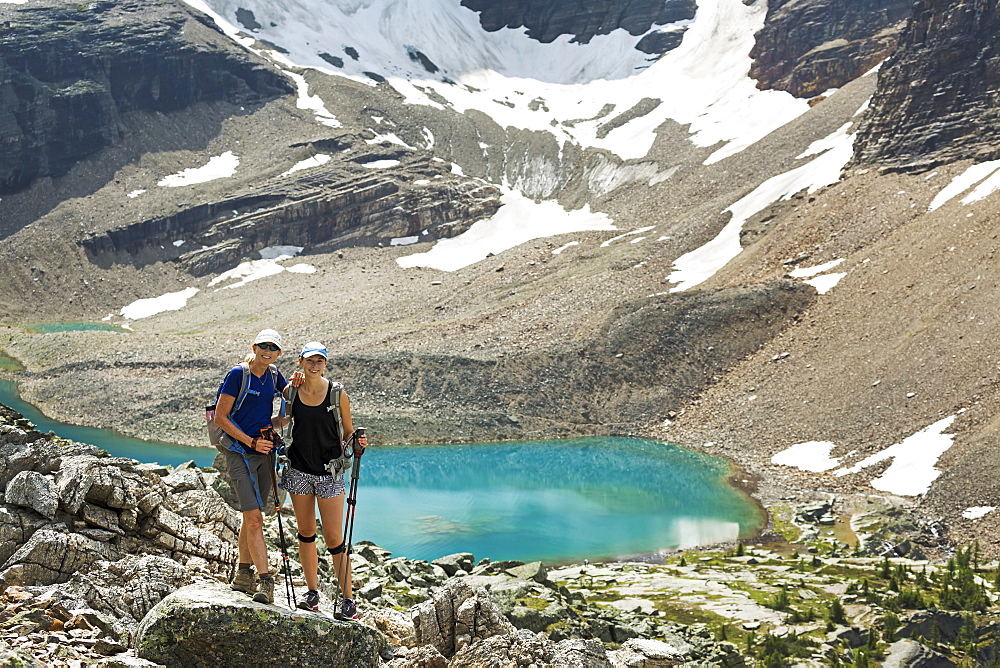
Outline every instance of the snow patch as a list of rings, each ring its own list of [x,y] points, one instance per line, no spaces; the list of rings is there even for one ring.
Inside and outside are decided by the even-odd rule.
[[[804,189],[810,194],[839,180],[843,168],[853,155],[853,143],[855,135],[842,135],[839,130],[830,137],[837,136],[826,152],[800,167],[768,179],[753,191],[723,211],[732,213],[730,221],[715,238],[704,245],[677,258],[668,280],[677,284],[669,292],[680,292],[700,284],[712,276],[740,253],[742,249],[739,239],[743,225],[748,219],[774,202],[788,199]]]
[[[793,278],[808,278],[825,272],[841,264],[844,260],[840,258],[829,261],[823,264],[811,267],[797,268],[791,271],[788,275]]]
[[[389,168],[397,166],[400,164],[400,160],[390,159],[386,159],[384,160],[378,160],[362,163],[361,166],[371,169],[378,169]]]
[[[146,192],[146,190],[142,189],[138,189],[132,191],[128,193],[127,194],[128,197],[133,199]]]
[[[318,154],[316,155],[301,161],[292,166],[290,169],[282,173],[281,176],[287,176],[296,172],[324,165],[331,160],[331,156],[326,154]]]
[[[501,197],[501,207],[493,217],[476,222],[471,228],[459,236],[438,241],[429,251],[402,257],[396,260],[401,267],[427,267],[447,271],[454,271],[473,264],[493,254],[497,254],[532,240],[578,231],[615,230],[613,222],[606,214],[591,212],[587,204],[580,210],[568,211],[555,201],[534,202],[517,191],[504,190]]]
[[[870,482],[873,488],[890,493],[907,496],[914,496],[926,493],[932,484],[943,472],[934,466],[942,454],[953,445],[954,435],[942,433],[955,421],[957,415],[952,415],[936,422],[908,437],[902,441],[866,458],[849,468],[842,468],[833,473],[839,477],[858,472],[867,467],[891,459],[892,463],[881,475]]]
[[[615,241],[634,235],[641,234],[655,228],[655,226],[647,226],[624,233],[611,238],[601,243],[599,247],[608,247]]]
[[[773,455],[770,462],[779,465],[794,467],[804,471],[820,472],[835,468],[840,462],[840,458],[831,457],[830,453],[836,447],[834,443],[827,441],[812,441],[795,444]]]
[[[202,183],[222,178],[227,178],[234,175],[239,164],[239,159],[231,150],[210,159],[207,164],[197,168],[189,168],[177,173],[163,178],[156,185],[164,187],[180,187]]]
[[[822,295],[827,293],[841,281],[848,274],[846,272],[842,273],[836,273],[826,274],[806,280],[803,282],[815,288],[818,294]]]
[[[411,245],[419,242],[419,236],[415,235],[416,236],[412,236],[393,238],[390,241],[390,246],[402,246]]]
[[[565,250],[573,246],[579,245],[581,243],[578,241],[571,241],[556,249],[552,250],[552,254],[556,255],[561,254]]]
[[[139,299],[122,308],[120,314],[131,321],[152,316],[162,312],[179,310],[186,306],[188,300],[194,295],[199,292],[198,288],[191,287],[180,291],[162,295],[158,297]]]
[[[1000,159],[972,165],[961,174],[957,176],[934,197],[928,208],[929,212],[935,211],[949,201],[973,186],[985,180],[993,181],[990,176],[1000,169]],[[983,197],[990,193],[986,192]]]
[[[962,517],[973,520],[981,518],[995,510],[995,507],[991,506],[977,506],[975,507],[969,507],[962,512]]]

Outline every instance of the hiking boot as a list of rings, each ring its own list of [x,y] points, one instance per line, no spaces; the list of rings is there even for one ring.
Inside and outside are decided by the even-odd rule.
[[[269,574],[259,574],[257,581],[257,588],[252,600],[259,603],[272,604],[274,599],[274,582],[273,577]]]
[[[318,590],[308,590],[297,604],[296,608],[307,610],[318,610],[319,606],[320,598]]]
[[[255,578],[252,570],[239,568],[231,583],[231,589],[237,591],[249,594],[253,592],[255,582]]]
[[[344,598],[341,603],[339,609],[335,614],[335,618],[351,620],[356,619],[359,617],[355,603],[351,598]]]

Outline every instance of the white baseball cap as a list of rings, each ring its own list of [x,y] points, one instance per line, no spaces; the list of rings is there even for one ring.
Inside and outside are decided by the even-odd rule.
[[[265,329],[259,332],[253,342],[254,344],[271,343],[277,346],[280,350],[282,346],[281,340],[281,336],[275,329]]]

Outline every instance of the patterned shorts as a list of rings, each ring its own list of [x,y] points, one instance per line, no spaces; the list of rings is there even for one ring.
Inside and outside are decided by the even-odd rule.
[[[319,498],[333,498],[345,493],[345,484],[343,474],[319,476],[300,471],[288,465],[284,473],[281,487],[293,495],[314,495]]]

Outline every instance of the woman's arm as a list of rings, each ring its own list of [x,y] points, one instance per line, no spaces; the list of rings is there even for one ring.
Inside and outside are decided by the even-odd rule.
[[[353,431],[353,427],[350,409],[350,401],[346,391],[341,391],[340,396],[340,405],[341,417],[343,425],[343,431],[345,438],[348,438]]]
[[[219,395],[215,415],[214,422],[228,435],[236,441],[245,445],[250,446],[252,439],[243,432],[235,423],[230,420],[229,415],[235,402],[235,397],[224,393]]]
[[[342,391],[340,397],[341,416],[343,424],[345,438],[349,438],[354,431],[350,409],[350,401],[346,391]],[[358,443],[362,448],[367,447],[367,436],[363,434],[358,437]]]

